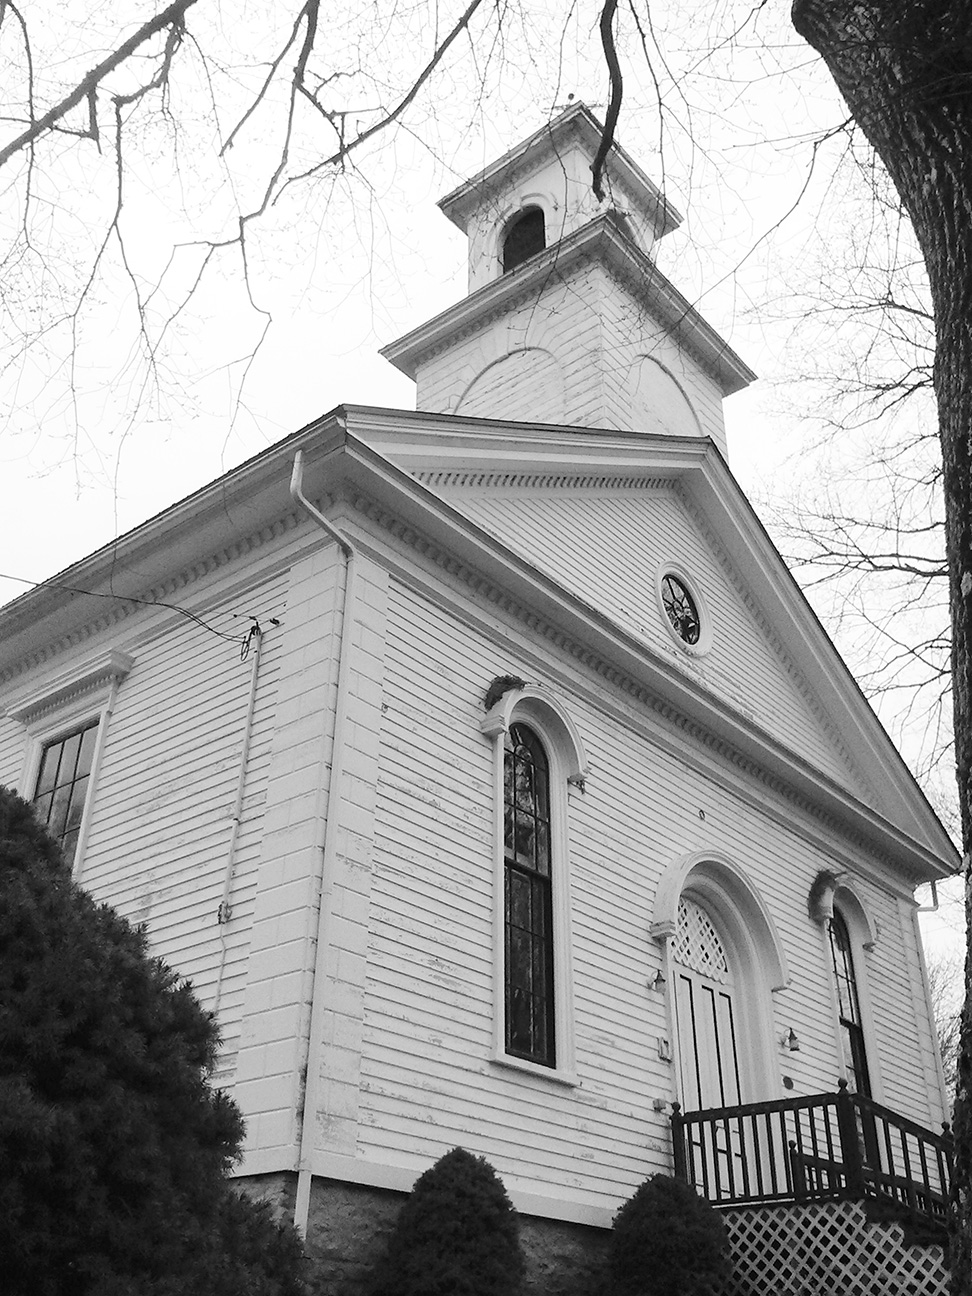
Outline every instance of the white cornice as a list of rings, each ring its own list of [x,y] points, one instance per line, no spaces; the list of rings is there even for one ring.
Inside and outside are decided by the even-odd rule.
[[[536,569],[455,508],[411,479],[401,482],[397,468],[351,434],[347,446],[354,477],[375,500],[391,508],[420,535],[443,544],[443,551],[516,599],[521,608],[567,630],[576,643],[587,646],[680,714],[749,760],[774,772],[781,781],[888,853],[918,876],[947,876],[951,870],[943,861],[956,859],[953,846],[861,694],[857,693],[853,729],[876,729],[891,755],[888,770],[897,803],[906,802],[917,836],[867,806],[726,701],[648,647],[640,639]],[[827,640],[835,667],[847,676],[847,670]],[[818,624],[814,635],[824,635]]]
[[[542,155],[561,148],[572,136],[581,141],[592,161],[600,144],[604,127],[584,104],[575,104],[470,180],[466,181],[439,201],[439,208],[465,233],[470,215],[500,180],[509,180],[534,166]],[[607,171],[610,177],[638,207],[650,216],[657,238],[677,228],[683,219],[642,169],[620,145],[614,144],[607,158]]]
[[[550,280],[551,272],[565,273],[581,260],[599,258],[624,282],[644,311],[664,326],[720,384],[724,396],[745,388],[757,376],[627,235],[615,213],[608,211],[528,261],[513,272],[499,277],[416,329],[383,347],[380,353],[413,380],[420,366],[436,353],[524,299],[536,296]]]
[[[28,723],[43,713],[62,705],[68,701],[111,683],[126,678],[135,661],[128,653],[110,649],[64,672],[48,683],[43,689],[17,699],[8,705],[2,713],[22,723]]]
[[[766,770],[919,876],[945,876],[955,856],[949,840],[812,612],[715,448],[705,440],[511,423],[343,406],[63,573],[55,583],[32,590],[0,612],[0,672],[20,671],[26,661],[50,654],[51,644],[82,640],[92,626],[137,610],[121,593],[175,588],[183,579],[212,571],[266,536],[280,536],[295,522],[287,484],[293,452],[306,450],[308,490],[316,499],[345,490],[362,492],[395,517],[417,546],[437,549],[520,608],[527,624],[540,617],[667,705],[675,715]],[[595,474],[675,480],[709,521],[729,559],[743,571],[763,613],[845,737],[849,750],[882,788],[895,822],[869,809],[769,733],[625,629],[541,573],[409,473],[417,469],[509,471],[518,463],[522,471],[578,478]]]

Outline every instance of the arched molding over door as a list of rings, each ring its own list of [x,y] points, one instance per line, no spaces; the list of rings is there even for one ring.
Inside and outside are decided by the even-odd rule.
[[[660,880],[651,933],[664,944],[671,1021],[678,1064],[678,1090],[683,1106],[735,1104],[776,1096],[777,1068],[771,993],[788,985],[787,963],[771,915],[744,871],[730,858],[705,851],[675,860]],[[705,970],[687,950],[692,940],[710,943],[717,961],[724,957],[724,966]],[[687,921],[695,934],[686,942]],[[725,1081],[735,1070],[732,1084]]]
[[[684,891],[696,894],[706,908],[713,908],[727,928],[741,955],[747,950],[758,966],[760,978],[770,992],[787,988],[790,979],[785,955],[772,918],[761,897],[742,868],[729,858],[712,852],[697,852],[673,861],[662,876],[656,894],[651,933],[657,940],[667,941],[676,931],[678,901]]]

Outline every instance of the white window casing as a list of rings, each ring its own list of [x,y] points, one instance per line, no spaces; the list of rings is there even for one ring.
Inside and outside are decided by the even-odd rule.
[[[582,743],[572,719],[559,702],[544,690],[527,687],[510,689],[490,708],[480,727],[493,746],[493,1015],[492,1064],[563,1085],[576,1086],[579,1082],[576,1072],[573,1009],[571,943],[571,887],[568,807],[571,791],[583,789],[587,765]],[[556,1063],[553,1067],[507,1055],[505,1041],[505,916],[504,799],[504,741],[512,724],[525,723],[539,736],[549,760],[554,1000]]]
[[[16,700],[6,708],[6,715],[22,724],[26,734],[24,757],[19,785],[20,794],[28,801],[33,799],[44,748],[90,723],[97,722],[98,730],[80,828],[74,857],[73,876],[79,881],[83,867],[84,851],[90,827],[100,765],[107,737],[110,718],[119,686],[131,670],[135,660],[128,654],[113,648],[81,663],[51,680],[40,690]]]

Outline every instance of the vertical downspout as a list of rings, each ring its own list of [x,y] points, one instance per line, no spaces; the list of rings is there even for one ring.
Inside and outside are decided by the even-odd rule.
[[[320,1055],[323,1037],[325,1003],[322,991],[328,947],[327,928],[331,907],[334,866],[337,853],[339,820],[338,812],[344,763],[350,668],[350,636],[355,596],[355,550],[351,542],[302,494],[303,452],[298,450],[295,456],[290,487],[291,497],[340,548],[345,560],[345,568],[337,682],[331,749],[331,769],[326,791],[322,779],[319,787],[314,846],[321,851],[321,880],[316,953],[311,991],[311,1003],[306,1056],[303,1106],[300,1115],[300,1133],[294,1223],[301,1235],[306,1235],[309,1210],[318,1098],[320,1087]]]
[[[250,632],[255,644],[252,659],[249,690],[236,792],[232,814],[230,839],[228,843],[222,897],[215,917],[219,928],[220,948],[220,957],[212,1011],[215,1017],[219,1011],[227,953],[227,940],[226,929],[232,914],[232,891],[234,882],[238,841],[240,831],[257,690],[259,668],[262,651],[263,634],[257,622]]]

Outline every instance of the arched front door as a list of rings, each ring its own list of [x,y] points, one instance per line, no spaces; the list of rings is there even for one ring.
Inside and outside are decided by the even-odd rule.
[[[706,910],[693,899],[684,896],[679,899],[676,929],[672,949],[681,1098],[683,1109],[689,1111],[738,1105],[742,1101],[739,1062],[738,1016],[732,966],[723,940]]]

